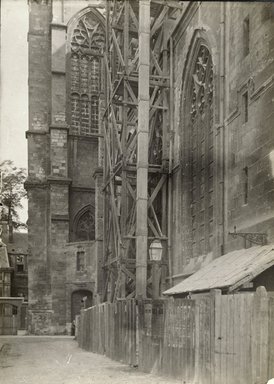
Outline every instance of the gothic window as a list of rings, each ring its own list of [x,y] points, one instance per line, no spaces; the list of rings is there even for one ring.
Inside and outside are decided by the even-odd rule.
[[[92,209],[88,209],[83,212],[76,221],[74,231],[74,241],[90,241],[95,239],[95,221],[94,216],[91,210]]]
[[[191,148],[191,159],[190,163],[191,169],[191,209],[192,231],[192,241],[193,257],[204,255],[212,251],[213,235],[213,134],[213,69],[211,56],[208,48],[204,45],[200,45],[197,56],[196,54],[192,72],[190,86],[190,100],[191,104],[189,114],[189,129]]]
[[[71,54],[70,77],[70,113],[71,133],[78,135],[89,135],[98,133],[98,96],[100,88],[100,56],[102,52],[104,44],[104,34],[102,25],[95,17],[93,13],[89,12],[80,18],[76,26],[73,31],[70,43]]]

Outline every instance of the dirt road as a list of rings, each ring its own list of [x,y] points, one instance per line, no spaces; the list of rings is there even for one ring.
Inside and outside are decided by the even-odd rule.
[[[139,372],[136,368],[131,368],[125,365],[112,361],[106,357],[81,350],[78,346],[75,340],[70,337],[30,337],[32,336],[12,337],[4,336],[0,338],[0,384],[81,384],[122,384],[120,383],[135,384],[173,384],[178,382]]]

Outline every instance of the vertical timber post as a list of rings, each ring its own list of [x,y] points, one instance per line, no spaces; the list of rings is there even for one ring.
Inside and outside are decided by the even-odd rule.
[[[136,219],[136,297],[146,298],[147,273],[147,254],[148,250],[147,237],[148,233],[147,222],[148,194],[148,149],[149,127],[149,82],[150,60],[150,0],[139,0],[139,68],[138,73],[139,77],[138,82],[138,117],[137,140],[137,181],[136,210],[137,214]]]

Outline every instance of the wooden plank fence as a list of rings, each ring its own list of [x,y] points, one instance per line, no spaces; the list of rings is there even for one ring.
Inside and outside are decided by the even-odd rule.
[[[138,365],[140,370],[147,372],[152,372],[171,377],[180,378],[182,382],[202,384],[265,384],[269,378],[274,377],[274,295],[268,294],[263,287],[259,287],[256,292],[249,292],[226,295],[222,295],[220,291],[216,290],[207,295],[196,295],[190,299],[132,300],[101,304],[82,311],[78,324],[78,340],[80,347],[93,352],[104,354],[114,360],[120,361],[130,365]]]
[[[101,304],[82,311],[78,322],[79,326],[77,330],[78,340],[80,347],[87,350],[105,355],[114,360],[122,361],[127,364],[136,366],[137,362],[136,331],[136,304],[135,300],[129,300],[127,301],[121,301],[112,304],[108,303]]]

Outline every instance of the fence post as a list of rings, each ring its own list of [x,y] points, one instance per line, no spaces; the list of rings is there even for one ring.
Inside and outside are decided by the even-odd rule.
[[[274,376],[274,297],[272,296],[273,297],[269,297],[269,326],[268,345],[268,353],[269,357],[268,362],[268,378],[273,378]]]
[[[211,384],[219,384],[221,379],[219,372],[221,368],[220,363],[221,357],[222,356],[214,352],[218,349],[218,344],[219,340],[218,339],[221,333],[221,299],[222,293],[220,289],[215,289],[211,291],[212,298],[211,307]]]
[[[81,317],[80,315],[76,315],[75,320],[75,338],[78,342],[79,344],[79,339],[80,321]]]
[[[139,366],[140,362],[140,300],[136,300],[136,365]]]
[[[254,296],[253,310],[252,317],[251,327],[252,331],[252,374],[252,383],[266,383],[268,379],[268,313],[268,303],[269,299],[265,287],[261,286],[258,287]]]

